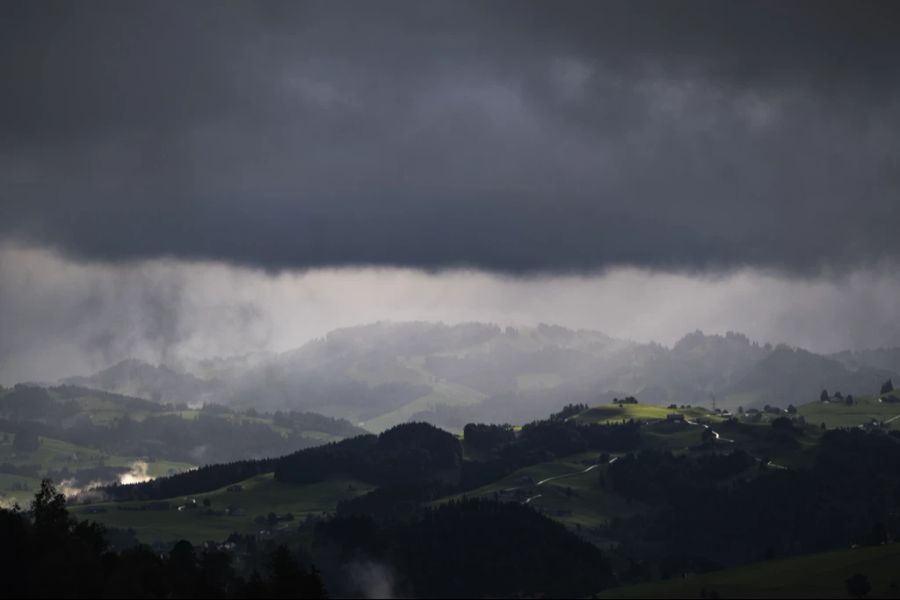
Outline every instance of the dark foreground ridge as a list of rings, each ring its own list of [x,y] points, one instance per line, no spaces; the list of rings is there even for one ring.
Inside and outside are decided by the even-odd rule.
[[[461,438],[426,423],[404,423],[377,436],[368,434],[270,459],[215,465],[145,483],[105,488],[112,501],[68,507],[46,482],[30,511],[6,510],[2,513],[3,564],[16,570],[14,593],[162,597],[283,595],[312,598],[325,589],[336,596],[493,597],[583,597],[633,584],[658,585],[702,575],[709,585],[703,593],[742,595],[741,573],[794,568],[791,560],[840,561],[820,553],[891,546],[900,531],[900,435],[890,419],[849,427],[861,410],[895,414],[894,404],[872,397],[840,398],[833,394],[817,403],[784,410],[771,407],[732,414],[691,407],[643,405],[631,397],[602,406],[570,405],[546,419],[521,426],[469,424]],[[862,577],[853,579],[858,592],[865,576],[882,596],[898,578],[880,566],[897,554],[873,552],[847,558]],[[285,502],[310,502],[319,497],[316,510],[301,509],[300,518],[275,508]],[[831,579],[827,592],[844,593],[844,582]],[[40,580],[50,568],[61,575],[52,582]],[[810,590],[811,580],[797,580],[797,590]]]

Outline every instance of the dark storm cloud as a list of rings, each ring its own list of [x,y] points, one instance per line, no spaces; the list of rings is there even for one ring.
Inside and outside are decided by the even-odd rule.
[[[806,272],[823,267],[851,267],[900,257],[900,236],[896,235],[900,187],[900,17],[897,3],[630,2],[340,3],[26,3],[4,3],[0,33],[0,235],[56,246],[74,255],[112,260],[164,256],[210,258],[274,268],[361,264],[389,264],[433,268],[463,265],[510,272],[583,270],[623,264],[660,268],[722,268],[749,265]]]

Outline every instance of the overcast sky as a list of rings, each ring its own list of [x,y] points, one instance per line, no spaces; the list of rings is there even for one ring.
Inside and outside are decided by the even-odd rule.
[[[893,2],[628,2],[2,2],[0,16],[0,382],[65,373],[135,352],[161,361],[171,353],[221,353],[296,345],[334,326],[381,318],[431,318],[557,322],[667,343],[691,328],[744,330],[752,335],[827,349],[899,344],[897,310],[900,248],[900,4]]]

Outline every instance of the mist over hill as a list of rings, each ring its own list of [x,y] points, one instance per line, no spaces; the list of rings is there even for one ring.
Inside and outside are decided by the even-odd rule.
[[[830,357],[840,361],[852,368],[857,368],[863,366],[867,366],[900,373],[900,348],[883,348],[854,351],[845,351],[833,354]]]
[[[453,325],[425,322],[383,322],[337,330],[287,353],[211,359],[188,364],[155,366],[129,359],[91,376],[68,379],[68,383],[165,402],[220,403],[234,407],[270,410],[304,410],[347,419],[375,432],[403,422],[422,419],[450,429],[459,429],[468,421],[525,423],[571,402],[607,402],[614,397],[637,395],[643,403],[712,405],[724,408],[796,405],[816,399],[823,389],[855,394],[874,393],[882,382],[900,372],[896,351],[887,350],[820,355],[798,348],[757,344],[741,334],[707,335],[699,331],[688,334],[670,348],[654,343],[645,344],[612,338],[601,333],[547,325],[519,329],[479,323]]]
[[[164,403],[187,402],[195,403],[208,401],[216,386],[211,382],[197,377],[190,373],[172,368],[166,365],[155,366],[136,359],[127,359],[88,377],[73,377],[64,379],[63,383],[75,386],[83,386]]]

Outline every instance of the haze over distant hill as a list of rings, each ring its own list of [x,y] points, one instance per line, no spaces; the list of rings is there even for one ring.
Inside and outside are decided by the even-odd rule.
[[[171,402],[217,402],[241,408],[306,410],[348,419],[376,432],[412,419],[425,420],[456,430],[469,421],[524,422],[571,402],[603,403],[617,396],[636,395],[645,403],[710,405],[714,399],[723,408],[800,404],[817,398],[822,389],[854,394],[874,393],[886,378],[899,379],[890,350],[822,355],[786,346],[759,345],[741,334],[706,335],[698,331],[685,336],[671,348],[616,339],[597,332],[542,325],[531,328],[507,328],[477,323],[450,325],[424,322],[378,323],[333,331],[324,338],[282,354],[210,360],[191,365],[154,366],[129,359],[91,376],[65,380],[83,386]]]
[[[184,371],[174,369],[165,365],[155,366],[136,359],[127,359],[88,377],[73,377],[62,380],[64,384],[88,387],[165,403],[180,402],[200,403],[211,400],[210,395],[216,387],[209,382]]]
[[[839,360],[849,366],[854,367],[864,366],[873,367],[900,373],[900,348],[884,348],[855,351],[846,351],[834,354],[831,357]]]

